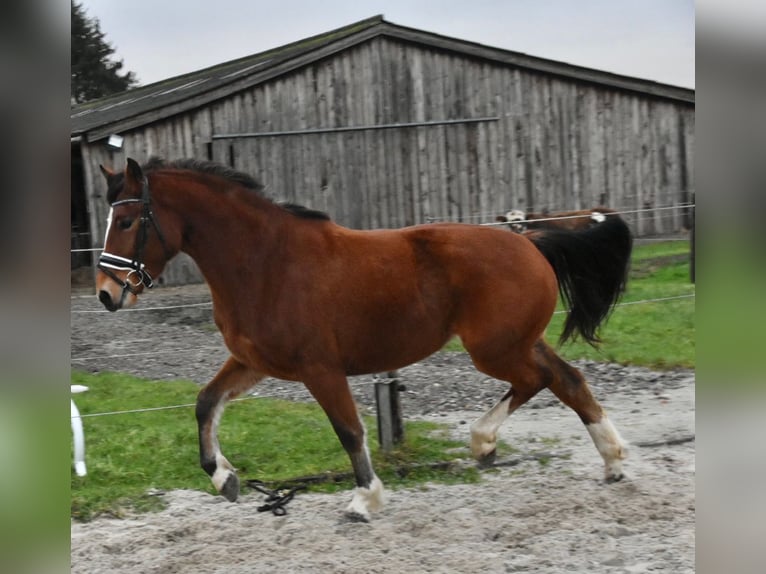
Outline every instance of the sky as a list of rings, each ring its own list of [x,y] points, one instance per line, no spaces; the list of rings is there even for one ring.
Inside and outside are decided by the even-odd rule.
[[[380,14],[392,23],[499,48],[605,71],[687,88],[695,88],[695,21],[694,0],[288,0],[266,2],[249,0],[186,0],[182,2],[155,0],[78,0],[90,18],[96,18],[107,40],[115,50],[113,58],[123,61],[124,69],[135,73],[141,86],[270,49]]]

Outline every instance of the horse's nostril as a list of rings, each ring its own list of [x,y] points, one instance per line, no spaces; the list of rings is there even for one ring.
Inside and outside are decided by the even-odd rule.
[[[112,311],[117,311],[118,307],[112,300],[111,296],[109,292],[105,290],[100,290],[98,296],[99,300],[104,306],[107,310]]]

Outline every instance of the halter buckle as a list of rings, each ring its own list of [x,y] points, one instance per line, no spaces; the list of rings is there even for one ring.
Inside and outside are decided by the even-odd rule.
[[[145,275],[143,271],[139,269],[131,269],[127,274],[125,280],[126,284],[130,285],[131,287],[136,288],[143,283],[145,279]],[[137,281],[131,280],[134,275]]]
[[[133,260],[105,252],[99,257],[98,268],[108,275],[125,289],[135,293],[134,289],[138,288],[142,284],[147,288],[151,289],[154,285],[152,277],[145,269],[143,264]],[[112,270],[128,271],[124,280],[118,278]]]

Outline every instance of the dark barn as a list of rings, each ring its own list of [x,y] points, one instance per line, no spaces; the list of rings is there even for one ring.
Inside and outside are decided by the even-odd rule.
[[[101,247],[107,212],[99,164],[122,169],[127,156],[143,162],[154,154],[170,159],[189,157],[214,160],[252,174],[266,185],[269,196],[326,211],[339,223],[356,228],[398,227],[435,221],[489,222],[509,210],[575,210],[600,205],[631,213],[625,216],[638,236],[676,233],[690,226],[691,209],[669,209],[694,202],[693,168],[695,91],[529,56],[397,25],[377,16],[348,26],[264,52],[72,108],[72,211],[73,245]],[[165,270],[165,283],[183,283],[201,280],[194,264],[182,254]],[[121,147],[108,144],[112,135],[121,137]]]

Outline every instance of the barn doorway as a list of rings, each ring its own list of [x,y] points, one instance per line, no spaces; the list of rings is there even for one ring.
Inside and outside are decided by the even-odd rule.
[[[71,228],[71,260],[72,280],[73,284],[92,280],[92,271],[93,259],[91,251],[78,251],[90,249],[92,245],[85,187],[85,179],[82,155],[80,146],[78,142],[72,142],[70,155],[71,159],[70,178]]]

